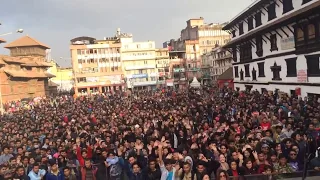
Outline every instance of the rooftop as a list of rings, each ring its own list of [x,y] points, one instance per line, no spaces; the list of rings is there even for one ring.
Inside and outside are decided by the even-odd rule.
[[[251,4],[248,7],[242,11],[236,16],[232,19],[231,18],[230,22],[223,27],[223,30],[228,30],[234,25],[243,19],[244,19],[249,16],[253,13],[257,12],[257,8],[262,6],[263,5],[272,2],[269,0],[256,0]]]
[[[21,64],[21,66],[38,67],[50,67],[52,66],[51,63],[46,62],[45,59],[46,58],[41,57],[25,56],[19,57],[15,57],[3,55],[0,55],[0,64],[8,64],[12,63]]]
[[[224,72],[216,79],[220,80],[228,80],[233,79],[233,70],[231,66],[230,68],[229,68]]]
[[[0,39],[0,43],[6,43],[6,40],[5,40],[1,38]]]
[[[28,36],[24,36],[10,43],[3,47],[10,49],[10,48],[21,47],[22,47],[39,46],[45,48],[45,49],[49,49],[51,48],[46,45],[27,35]]]

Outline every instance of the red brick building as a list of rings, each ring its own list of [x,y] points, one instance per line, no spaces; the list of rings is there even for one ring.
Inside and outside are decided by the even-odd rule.
[[[46,62],[46,51],[49,47],[28,36],[25,36],[6,45],[5,48],[10,49],[10,56],[0,55],[0,73],[1,99],[2,103],[19,100],[25,98],[31,98],[48,95],[49,93],[48,79],[55,76],[54,75],[47,73],[47,68],[51,67],[50,63]]]

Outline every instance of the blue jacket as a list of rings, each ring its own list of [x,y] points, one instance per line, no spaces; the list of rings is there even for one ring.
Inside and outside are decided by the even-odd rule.
[[[46,180],[64,180],[64,177],[62,172],[60,170],[57,176],[52,173],[47,173],[46,178]]]
[[[41,168],[37,174],[32,170],[28,173],[28,175],[30,178],[30,180],[41,180],[41,176],[44,176],[46,173],[46,171],[42,169]]]

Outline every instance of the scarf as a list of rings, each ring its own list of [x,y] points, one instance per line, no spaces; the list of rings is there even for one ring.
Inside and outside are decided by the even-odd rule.
[[[107,158],[106,160],[109,165],[113,165],[117,163],[119,160],[120,159],[116,156],[113,158]]]

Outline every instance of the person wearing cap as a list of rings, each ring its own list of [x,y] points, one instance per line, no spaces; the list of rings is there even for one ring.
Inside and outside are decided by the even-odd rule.
[[[55,161],[51,161],[49,162],[50,166],[50,170],[46,175],[46,180],[64,180],[64,178],[63,173],[59,170],[58,165]]]

